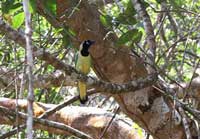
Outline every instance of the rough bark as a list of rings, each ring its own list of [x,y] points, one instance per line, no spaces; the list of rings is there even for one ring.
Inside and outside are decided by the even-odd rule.
[[[94,139],[99,138],[103,130],[107,125],[111,119],[113,115],[112,113],[105,111],[101,109],[91,107],[87,107],[69,106],[71,107],[66,107],[58,111],[52,115],[47,118],[48,119],[56,122],[63,123],[81,131],[82,131],[87,134],[94,138]],[[140,138],[134,130],[130,122],[128,123],[118,116],[117,115],[105,134],[103,139],[138,139]],[[46,130],[51,133],[69,135],[69,133],[65,131],[46,126],[38,123],[34,124],[34,126],[35,130],[36,129]],[[34,103],[35,105],[34,110],[40,110],[38,111],[34,111],[35,115],[39,115],[43,113],[45,111],[57,105],[50,104],[38,103]],[[10,109],[11,110],[15,110],[16,106],[15,102],[16,102],[14,99],[0,98],[0,106],[2,106]],[[0,124],[6,124],[13,125],[14,122],[13,122],[11,118],[10,120],[8,115],[0,111],[1,116],[0,117]],[[26,110],[27,106],[27,101],[25,100],[18,100],[19,105],[18,105],[21,110]],[[20,118],[20,122],[22,123],[25,121]]]

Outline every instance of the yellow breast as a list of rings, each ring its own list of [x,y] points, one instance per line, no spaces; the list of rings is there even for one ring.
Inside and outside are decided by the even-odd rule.
[[[79,53],[77,63],[76,65],[76,69],[80,72],[84,74],[88,74],[90,71],[91,63],[91,59],[90,55],[86,57],[80,55],[80,53]]]

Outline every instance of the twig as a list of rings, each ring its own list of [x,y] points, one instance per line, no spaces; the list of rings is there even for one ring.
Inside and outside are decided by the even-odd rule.
[[[189,127],[189,124],[188,124],[186,115],[182,107],[180,107],[178,108],[180,113],[182,117],[182,122],[185,130],[186,138],[188,139],[192,139]]]
[[[17,69],[16,68],[14,72],[15,80],[14,78],[15,89],[15,93],[16,97],[15,95],[16,99],[15,97],[16,103],[16,110],[17,114],[19,110],[18,104],[18,100],[19,96],[17,83],[18,81]],[[16,116],[16,124],[17,128],[16,126],[17,130],[17,139],[19,139],[19,124],[18,113]],[[17,58],[16,53],[17,51],[16,50],[16,46],[15,44],[13,48],[14,54],[14,62],[17,63]]]
[[[112,123],[118,112],[120,108],[119,105],[116,109],[116,110],[112,118],[109,122],[108,124],[104,129],[100,137],[98,138],[101,139],[102,139],[108,129]]]
[[[195,67],[191,78],[188,86],[184,92],[183,100],[184,102],[187,96],[188,90],[189,90],[193,80],[195,76],[195,73],[199,65],[200,61],[200,59],[199,59]]]
[[[3,139],[8,138],[16,134],[17,134],[25,128],[27,126],[24,124],[19,126],[18,124],[17,127],[8,132],[4,133],[5,134],[0,135],[0,139]],[[17,114],[19,112],[15,113]],[[16,116],[17,116],[18,115],[16,115]]]
[[[31,18],[31,15],[29,11],[28,4],[29,6],[29,0],[23,0],[23,7],[25,15],[25,33],[26,45],[27,63],[28,78],[29,80],[28,95],[27,100],[28,98],[28,109],[27,128],[27,137],[28,139],[32,139],[33,137],[33,106],[34,98],[33,81],[33,77],[32,73],[33,69],[33,60],[32,46],[32,41],[31,37],[32,37]]]
[[[200,59],[200,56],[188,50],[178,50],[176,52],[184,53],[182,52],[184,52],[193,57],[197,59]],[[200,38],[199,37],[199,39],[200,39]]]
[[[154,8],[154,7],[150,5],[151,9],[156,13],[160,13],[165,12],[175,13],[179,12],[189,14],[191,15],[192,14],[196,16],[199,16],[200,14],[190,10],[180,7],[179,6],[180,9],[175,10],[177,9],[168,10],[170,9],[166,10],[158,10]]]
[[[46,118],[57,111],[61,109],[74,102],[75,101],[79,100],[79,96],[78,95],[74,97],[72,97],[72,98],[68,100],[63,102],[55,107],[52,108],[47,110],[48,111],[44,111],[46,112],[44,113],[37,118]],[[96,93],[96,91],[95,90],[91,90],[86,93],[89,95]]]
[[[21,79],[20,87],[19,94],[19,98],[22,99],[23,97],[24,90],[25,80],[25,78],[26,66],[27,65],[23,64],[23,71]]]
[[[104,100],[103,98],[103,101],[99,102],[101,103],[96,106],[99,108],[100,108],[110,99],[111,95],[107,96]]]
[[[78,8],[81,3],[82,0],[79,0],[79,1],[75,7],[73,9],[69,16],[67,17],[68,19],[72,17],[72,16]]]

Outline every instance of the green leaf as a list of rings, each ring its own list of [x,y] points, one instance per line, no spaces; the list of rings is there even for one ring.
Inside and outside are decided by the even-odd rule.
[[[164,0],[156,0],[157,3],[161,4],[163,1]]]
[[[13,0],[7,0],[7,1],[2,3],[2,12],[5,14],[11,14],[15,12],[20,9],[22,9],[22,4],[20,2]]]
[[[108,15],[100,15],[100,22],[106,27],[110,27],[112,24],[112,17]]]
[[[119,23],[127,25],[134,25],[138,22],[137,21],[133,16],[127,16],[123,14],[119,14],[119,15],[116,19]]]
[[[146,8],[150,6],[149,3],[148,3],[145,1],[141,1],[143,6]]]
[[[117,18],[116,16],[116,20],[121,24],[128,25],[134,25],[138,22],[137,21],[134,17],[134,16],[136,13],[135,9],[134,8],[131,0],[129,0],[127,4],[127,6],[124,12],[119,14]]]
[[[108,25],[105,17],[106,16],[100,15],[100,22],[105,26],[107,26]]]
[[[169,2],[173,7],[173,8],[177,10],[176,14],[177,13],[183,20],[184,17],[184,13],[183,15],[180,9],[181,6],[182,8],[185,4],[185,2],[181,0],[169,0]]]
[[[70,28],[68,29],[69,35],[74,36],[76,36],[76,32],[72,29]]]
[[[56,0],[44,0],[43,3],[46,9],[52,13],[50,14],[56,15]]]
[[[143,35],[141,31],[138,31],[136,35],[133,36],[132,41],[136,43],[137,43],[141,40],[142,36]]]
[[[140,32],[136,29],[131,29],[133,30],[130,30],[125,33],[121,35],[117,42],[119,45],[125,44],[126,43],[130,41],[136,42],[140,41],[141,37],[142,37],[142,33]]]
[[[66,47],[70,47],[71,46],[70,43],[70,35],[68,31],[69,30],[62,30],[61,33],[63,37],[62,38],[62,45]]]
[[[31,13],[36,13],[36,0],[30,0],[29,4],[29,8]]]
[[[56,30],[58,31],[56,31],[59,35],[61,33],[63,37],[62,38],[62,45],[66,47],[72,47],[71,40],[70,38],[76,36],[76,32],[72,29],[68,27],[66,27],[63,29],[61,28]]]
[[[24,14],[25,13],[21,12],[19,13],[13,17],[12,22],[12,27],[16,29],[18,28],[23,24],[24,20]]]
[[[129,0],[129,1],[126,8],[125,13],[126,15],[130,16],[134,16],[136,14],[136,10],[134,8],[131,0]]]

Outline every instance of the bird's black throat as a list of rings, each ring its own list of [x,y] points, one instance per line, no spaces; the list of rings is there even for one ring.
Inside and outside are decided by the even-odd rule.
[[[84,47],[81,51],[81,55],[86,57],[87,55],[88,57],[89,53],[88,49],[84,49]]]
[[[92,44],[94,44],[94,41],[88,40],[87,40],[83,42],[81,51],[81,55],[86,57],[87,56],[89,55],[89,51],[88,51]]]

